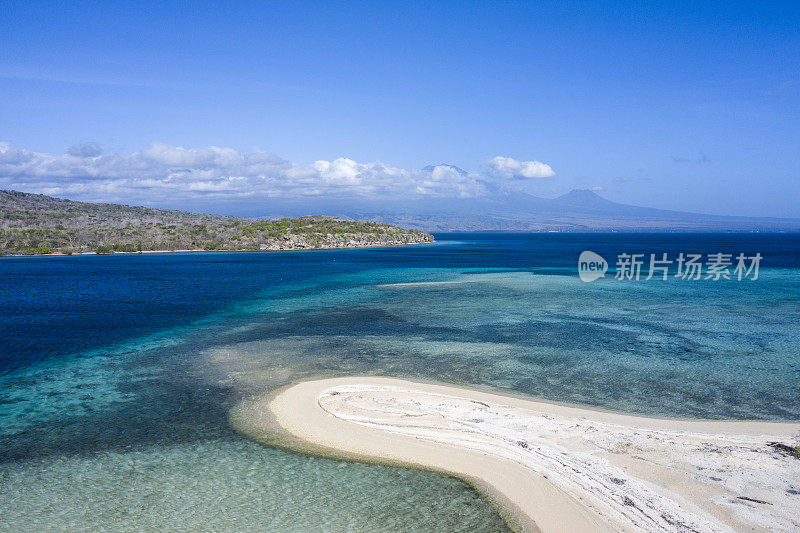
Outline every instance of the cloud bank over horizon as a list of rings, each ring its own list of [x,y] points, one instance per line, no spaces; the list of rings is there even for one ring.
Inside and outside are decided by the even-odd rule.
[[[245,152],[214,146],[201,149],[191,149],[157,142],[129,155],[105,153],[94,143],[75,145],[59,156],[0,143],[0,188],[79,198],[84,200],[117,202],[146,201],[166,195],[176,200],[184,199],[291,198],[334,196],[345,197],[438,197],[465,198],[485,196],[506,181],[548,177],[555,174],[549,165],[535,161],[523,161],[500,156],[487,160],[488,175],[465,171],[446,165],[438,165],[426,170],[407,170],[378,162],[362,163],[343,157],[331,161],[319,160],[309,166],[296,163],[266,152]]]

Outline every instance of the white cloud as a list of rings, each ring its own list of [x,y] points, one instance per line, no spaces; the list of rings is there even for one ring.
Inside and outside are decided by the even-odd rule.
[[[370,169],[368,165],[360,165],[352,159],[346,158],[338,158],[332,162],[323,160],[317,161],[313,165],[323,180],[330,184],[335,184],[356,186],[362,184],[362,174]]]
[[[54,155],[13,147],[6,143],[0,143],[0,188],[26,191],[93,201],[132,202],[148,202],[168,194],[170,199],[213,198],[292,198],[326,195],[384,197],[434,196],[439,197],[472,197],[487,194],[485,183],[478,174],[457,171],[445,166],[435,167],[432,172],[404,170],[378,162],[360,163],[348,158],[316,161],[312,166],[301,165],[264,152],[240,152],[230,148],[212,147],[201,149],[190,149],[157,142],[129,155],[102,152],[95,144],[76,145],[63,155]]]
[[[520,161],[510,157],[496,156],[486,162],[487,166],[500,176],[523,178],[528,179],[552,177],[556,174],[549,165],[536,161]]]

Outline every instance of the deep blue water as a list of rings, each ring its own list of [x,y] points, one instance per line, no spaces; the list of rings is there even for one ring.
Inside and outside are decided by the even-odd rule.
[[[334,251],[267,253],[210,253],[12,258],[0,258],[0,332],[0,373],[47,358],[105,346],[191,322],[231,305],[259,298],[263,292],[305,280],[382,268],[516,269],[575,276],[577,255],[588,248],[609,259],[620,253],[668,253],[671,258],[679,253],[762,253],[762,268],[800,268],[800,234],[436,234],[438,245]]]

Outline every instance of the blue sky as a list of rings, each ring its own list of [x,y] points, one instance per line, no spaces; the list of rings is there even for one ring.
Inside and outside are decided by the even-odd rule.
[[[173,2],[0,2],[0,163],[0,186],[86,199],[128,200],[157,205],[165,195],[210,196],[294,196],[326,194],[383,195],[482,195],[484,180],[549,198],[576,188],[595,188],[608,199],[632,204],[724,214],[800,217],[800,3],[719,3],[461,2],[233,3]],[[445,161],[476,173],[462,182],[453,174],[430,180],[416,170]],[[553,170],[526,172],[536,161]],[[500,155],[512,163],[498,166],[490,161]]]

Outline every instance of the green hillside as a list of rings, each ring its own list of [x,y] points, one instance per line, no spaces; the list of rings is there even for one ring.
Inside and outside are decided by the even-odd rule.
[[[290,250],[379,246],[433,242],[431,234],[377,222],[355,221],[323,216],[261,220],[112,204],[87,203],[0,189],[0,255],[32,255],[58,253],[106,253],[150,251],[201,250]]]

